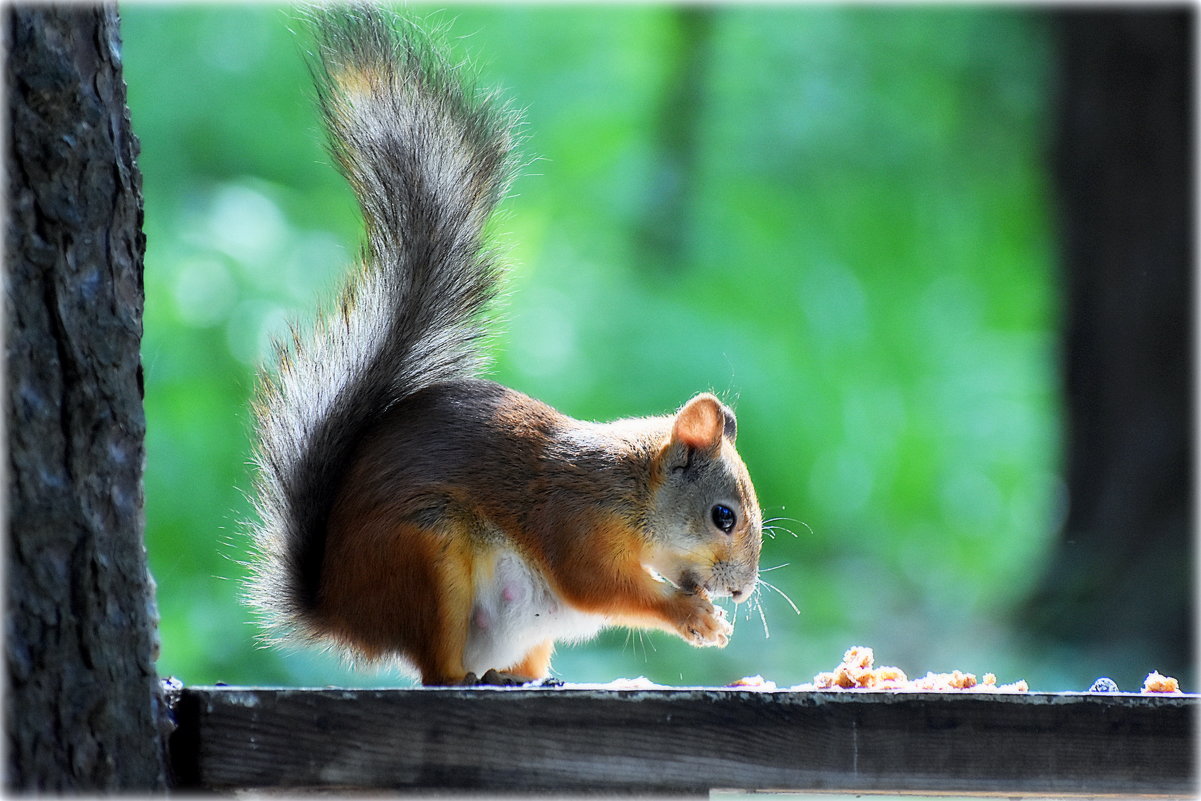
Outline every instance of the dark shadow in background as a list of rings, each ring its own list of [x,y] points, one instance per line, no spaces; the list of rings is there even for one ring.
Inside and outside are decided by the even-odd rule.
[[[1193,140],[1194,9],[1183,8],[1063,10],[1055,14],[1058,83],[1052,116],[1055,129],[1051,161],[1055,184],[1064,310],[1063,365],[1066,431],[1065,460],[1069,513],[1047,570],[1026,611],[1029,630],[1046,648],[1138,663],[1179,677],[1188,689],[1195,689],[1193,584],[1193,265],[1194,261]]]

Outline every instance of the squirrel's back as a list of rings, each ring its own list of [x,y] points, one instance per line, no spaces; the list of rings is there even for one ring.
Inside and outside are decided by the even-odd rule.
[[[290,340],[277,345],[278,371],[262,375],[256,406],[259,526],[253,531],[257,553],[249,596],[269,626],[284,634],[311,634],[305,623],[317,604],[327,522],[337,487],[360,433],[398,401],[434,384],[475,376],[480,367],[481,314],[497,290],[499,265],[483,234],[486,223],[513,176],[513,115],[489,98],[477,98],[414,23],[373,6],[315,9],[309,16],[317,48],[311,65],[332,155],[354,191],[367,228],[359,264],[332,309],[308,332],[293,331]]]

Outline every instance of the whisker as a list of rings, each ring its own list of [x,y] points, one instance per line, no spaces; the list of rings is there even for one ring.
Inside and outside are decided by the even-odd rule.
[[[756,606],[758,612],[764,629],[765,639],[770,639],[770,633],[763,607],[761,598],[759,602]]]
[[[759,571],[760,574],[780,569],[786,567],[790,566],[790,563],[783,563],[781,564],[767,568],[760,568]]]
[[[800,614],[798,608],[789,596],[782,590],[776,586],[760,578],[759,583],[779,594],[786,601],[796,614]]]
[[[807,523],[799,519],[786,517],[775,517],[763,521],[763,527],[787,531],[795,537],[796,533],[785,527],[781,526],[772,526],[771,524],[777,523],[783,521],[794,523],[804,526],[808,530],[811,535],[815,535],[813,528]]]

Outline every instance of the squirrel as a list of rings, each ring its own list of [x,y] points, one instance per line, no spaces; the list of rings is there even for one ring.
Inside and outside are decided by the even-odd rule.
[[[479,345],[503,270],[484,229],[514,177],[516,112],[469,88],[434,40],[410,19],[370,6],[308,11],[317,46],[311,69],[332,157],[354,191],[364,220],[366,244],[335,305],[305,334],[294,326],[288,339],[276,345],[277,370],[261,372],[255,403],[255,510],[248,602],[261,614],[270,640],[318,641],[369,663],[393,660],[428,685],[545,681],[555,642],[584,640],[609,625],[664,629],[697,646],[725,646],[733,628],[714,597],[745,601],[757,588],[762,516],[746,467],[735,449],[737,422],[732,410],[709,392],[696,395],[674,414],[597,423],[575,420],[524,394],[479,377],[485,363]]]

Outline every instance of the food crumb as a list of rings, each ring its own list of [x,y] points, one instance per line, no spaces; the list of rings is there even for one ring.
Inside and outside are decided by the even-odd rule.
[[[664,687],[666,685],[660,685],[643,676],[633,678],[618,678],[604,685],[605,689],[622,690],[641,690],[656,689]]]
[[[822,690],[863,690],[867,689],[939,692],[968,690],[995,692],[1028,692],[1028,684],[1023,680],[998,686],[996,674],[985,673],[982,680],[978,680],[975,674],[955,670],[949,673],[928,672],[924,677],[910,680],[900,668],[893,666],[874,667],[874,652],[870,647],[854,646],[846,651],[840,664],[832,671],[818,673],[813,679],[812,688]]]
[[[910,680],[900,668],[893,666],[874,667],[875,657],[872,647],[854,646],[846,650],[839,665],[832,670],[817,673],[811,682],[786,688],[793,691],[857,691],[874,690],[879,691],[1009,693],[1030,693],[1029,684],[1024,679],[1000,685],[996,673],[988,672],[977,678],[976,674],[955,670],[943,673],[927,672],[924,676]],[[1177,679],[1152,670],[1146,677],[1141,692],[1145,694],[1184,694]],[[726,686],[754,689],[776,690],[776,684],[759,676],[748,676]],[[1102,677],[1094,681],[1088,693],[1116,693],[1120,690],[1112,679]]]
[[[881,689],[899,688],[908,681],[906,674],[901,670],[894,666],[886,666],[876,669],[876,686]]]
[[[970,673],[963,673],[958,670],[948,673],[938,673],[928,672],[925,677],[914,681],[914,688],[931,691],[944,691],[952,689],[961,690],[970,689],[976,686],[978,682],[975,675]]]
[[[727,685],[729,687],[769,691],[777,689],[776,683],[765,679],[760,675],[743,677]]]
[[[1146,694],[1159,693],[1173,694],[1174,693],[1181,693],[1177,679],[1173,677],[1165,676],[1156,671],[1152,671],[1145,679],[1141,692]]]

